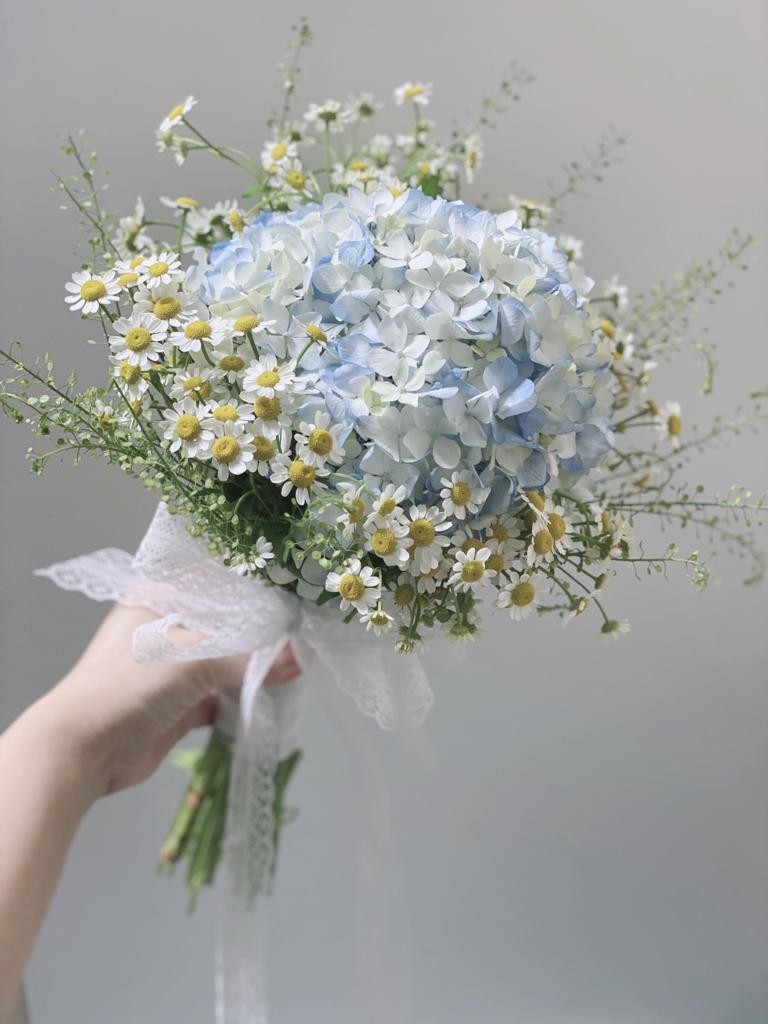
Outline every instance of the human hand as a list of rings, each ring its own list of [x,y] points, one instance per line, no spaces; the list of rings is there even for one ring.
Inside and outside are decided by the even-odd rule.
[[[109,613],[75,666],[43,701],[58,730],[82,759],[95,794],[112,793],[144,781],[153,773],[173,746],[194,727],[212,722],[216,711],[216,690],[240,687],[248,655],[196,661],[184,661],[153,665],[137,664],[132,655],[132,636],[137,627],[155,617],[144,609],[116,605]],[[277,686],[298,677],[300,670],[288,645],[270,670],[264,685]],[[171,632],[173,642],[180,646],[193,644],[199,637],[179,628]]]

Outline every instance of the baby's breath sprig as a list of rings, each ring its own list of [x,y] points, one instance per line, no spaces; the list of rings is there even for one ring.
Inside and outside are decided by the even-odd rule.
[[[584,147],[582,157],[568,162],[563,169],[565,180],[560,186],[551,182],[549,186],[552,191],[546,202],[550,212],[548,223],[553,226],[561,221],[563,204],[571,197],[583,194],[582,189],[589,183],[601,183],[607,170],[620,161],[623,148],[627,144],[628,136],[613,125],[609,125],[592,148]]]

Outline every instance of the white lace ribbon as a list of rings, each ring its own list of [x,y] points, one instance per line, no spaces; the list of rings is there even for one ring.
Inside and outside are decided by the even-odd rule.
[[[285,705],[297,701],[302,688],[288,689],[277,699],[261,686],[276,657],[289,642],[304,673],[329,676],[355,702],[360,711],[386,729],[422,722],[434,699],[419,659],[395,654],[392,642],[343,623],[337,610],[319,608],[278,587],[235,574],[210,555],[204,542],[189,535],[184,520],[170,514],[162,502],[134,558],[120,549],[105,549],[37,571],[65,589],[81,592],[96,600],[110,600],[151,609],[160,617],[137,628],[132,646],[137,661],[147,663],[204,659],[250,652],[238,705],[225,695],[221,702],[221,727],[234,738],[224,857],[228,877],[220,881],[220,909],[217,944],[216,1024],[267,1024],[268,1014],[264,981],[262,901],[269,888],[273,862],[272,813],[275,768],[282,753],[288,728],[295,731],[296,709]],[[173,645],[169,630],[181,625],[204,636],[197,644],[182,648]]]

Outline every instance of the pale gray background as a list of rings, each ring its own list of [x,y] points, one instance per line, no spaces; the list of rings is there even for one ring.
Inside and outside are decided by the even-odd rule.
[[[404,833],[404,868],[411,907],[412,1021],[422,1024],[481,1022],[619,1024],[757,1024],[768,1019],[768,898],[766,590],[741,588],[738,566],[722,561],[722,584],[701,597],[682,579],[636,583],[628,574],[610,592],[612,608],[633,621],[633,634],[619,646],[596,644],[594,618],[562,631],[549,620],[513,628],[501,619],[461,662],[443,650],[435,658],[437,705],[427,727],[437,771],[419,769],[387,742],[379,745]],[[732,224],[766,235],[766,8],[757,0],[719,4],[663,0],[468,4],[445,0],[439,4],[311,4],[317,41],[306,60],[305,88],[316,100],[367,87],[383,95],[407,77],[439,83],[432,113],[446,123],[467,110],[513,56],[535,70],[539,80],[492,138],[479,187],[495,193],[534,193],[610,121],[632,133],[627,157],[601,187],[571,204],[567,228],[588,241],[588,265],[598,275],[617,269],[638,289],[674,272],[695,253],[709,253]],[[301,4],[72,3],[7,3],[0,66],[3,79],[3,329],[95,377],[83,326],[63,305],[63,283],[71,270],[75,224],[47,191],[57,132],[85,127],[114,178],[112,203],[127,209],[136,195],[189,194],[210,201],[237,190],[238,181],[223,165],[201,156],[180,170],[153,150],[153,128],[165,111],[191,91],[201,100],[195,119],[217,139],[260,151],[262,121],[272,102],[273,65]],[[181,886],[153,875],[154,853],[179,793],[179,773],[166,766],[148,786],[99,805],[81,830],[28,975],[33,1019],[40,1024],[210,1022],[212,901],[187,919]],[[104,610],[30,576],[35,567],[100,546],[138,542],[154,503],[136,484],[101,466],[53,467],[41,482],[25,475],[26,432],[2,425],[2,722],[6,723],[69,666]],[[314,707],[306,726],[307,759],[292,795],[303,811],[285,841],[271,955],[276,1024],[361,1021],[348,975],[354,964],[349,758],[325,709]],[[707,319],[723,343],[717,393],[707,401],[696,396],[700,376],[685,362],[662,373],[657,397],[680,396],[688,418],[730,411],[749,388],[767,383],[763,258]],[[713,454],[691,475],[713,487],[747,479],[757,491],[767,483],[764,434]]]

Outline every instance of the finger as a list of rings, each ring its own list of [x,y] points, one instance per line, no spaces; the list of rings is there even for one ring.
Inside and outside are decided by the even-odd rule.
[[[301,669],[295,658],[291,645],[287,644],[275,660],[266,677],[264,685],[268,687],[283,685],[292,681],[301,674]]]

